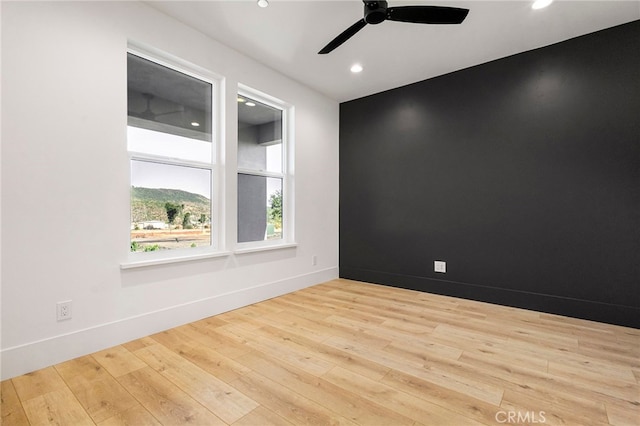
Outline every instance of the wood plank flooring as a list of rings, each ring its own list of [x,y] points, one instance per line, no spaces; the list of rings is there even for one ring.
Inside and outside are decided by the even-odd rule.
[[[232,311],[2,382],[2,425],[304,425],[495,425],[499,424],[640,425],[640,330],[340,279]]]

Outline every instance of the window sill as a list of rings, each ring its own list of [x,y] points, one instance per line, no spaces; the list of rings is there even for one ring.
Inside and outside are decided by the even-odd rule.
[[[223,252],[218,252],[204,253],[192,255],[178,256],[167,258],[158,258],[139,260],[129,261],[121,263],[120,268],[123,270],[132,269],[150,266],[169,264],[200,260],[204,259],[229,256],[232,252],[225,251]]]
[[[280,244],[276,244],[259,246],[247,247],[237,249],[232,252],[228,251],[206,253],[178,256],[163,258],[150,258],[138,260],[127,261],[120,264],[121,270],[126,270],[161,265],[194,261],[211,258],[227,257],[233,254],[239,255],[267,251],[278,250],[291,248],[295,248],[299,245],[296,243],[284,243]]]
[[[294,242],[295,243],[286,243],[267,245],[247,247],[242,247],[237,249],[232,253],[240,255],[244,254],[264,251],[277,250],[281,249],[294,248],[298,246],[298,244]]]

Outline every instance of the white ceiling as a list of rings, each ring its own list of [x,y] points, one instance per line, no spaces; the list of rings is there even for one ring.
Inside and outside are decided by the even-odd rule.
[[[271,0],[268,8],[259,8],[255,0],[229,0],[225,1],[152,1],[148,4],[234,49],[340,102],[357,98],[415,82],[631,21],[640,19],[640,1],[587,1],[557,0],[545,9],[531,10],[531,1],[512,0],[494,1],[465,0],[433,1],[389,1],[389,6],[418,5],[435,5],[467,8],[471,11],[462,25],[426,25],[386,21],[377,25],[368,25],[351,39],[328,55],[317,55],[319,50],[341,32],[363,17],[363,3],[359,0],[342,1],[324,0]],[[365,71],[354,75],[348,70],[355,61],[361,63]]]

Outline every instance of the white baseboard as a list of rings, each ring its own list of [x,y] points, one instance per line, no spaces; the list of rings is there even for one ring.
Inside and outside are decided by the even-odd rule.
[[[215,296],[124,319],[21,345],[4,349],[0,353],[0,380],[4,380],[108,348],[175,327],[265,300],[334,279],[338,277],[338,268],[334,267],[314,272]]]

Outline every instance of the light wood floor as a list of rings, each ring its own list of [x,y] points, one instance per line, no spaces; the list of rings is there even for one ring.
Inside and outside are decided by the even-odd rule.
[[[336,280],[213,317],[2,382],[2,419],[4,425],[41,424],[72,425],[272,425],[308,424],[329,425],[492,425],[501,424],[640,425],[640,330],[345,280]]]

